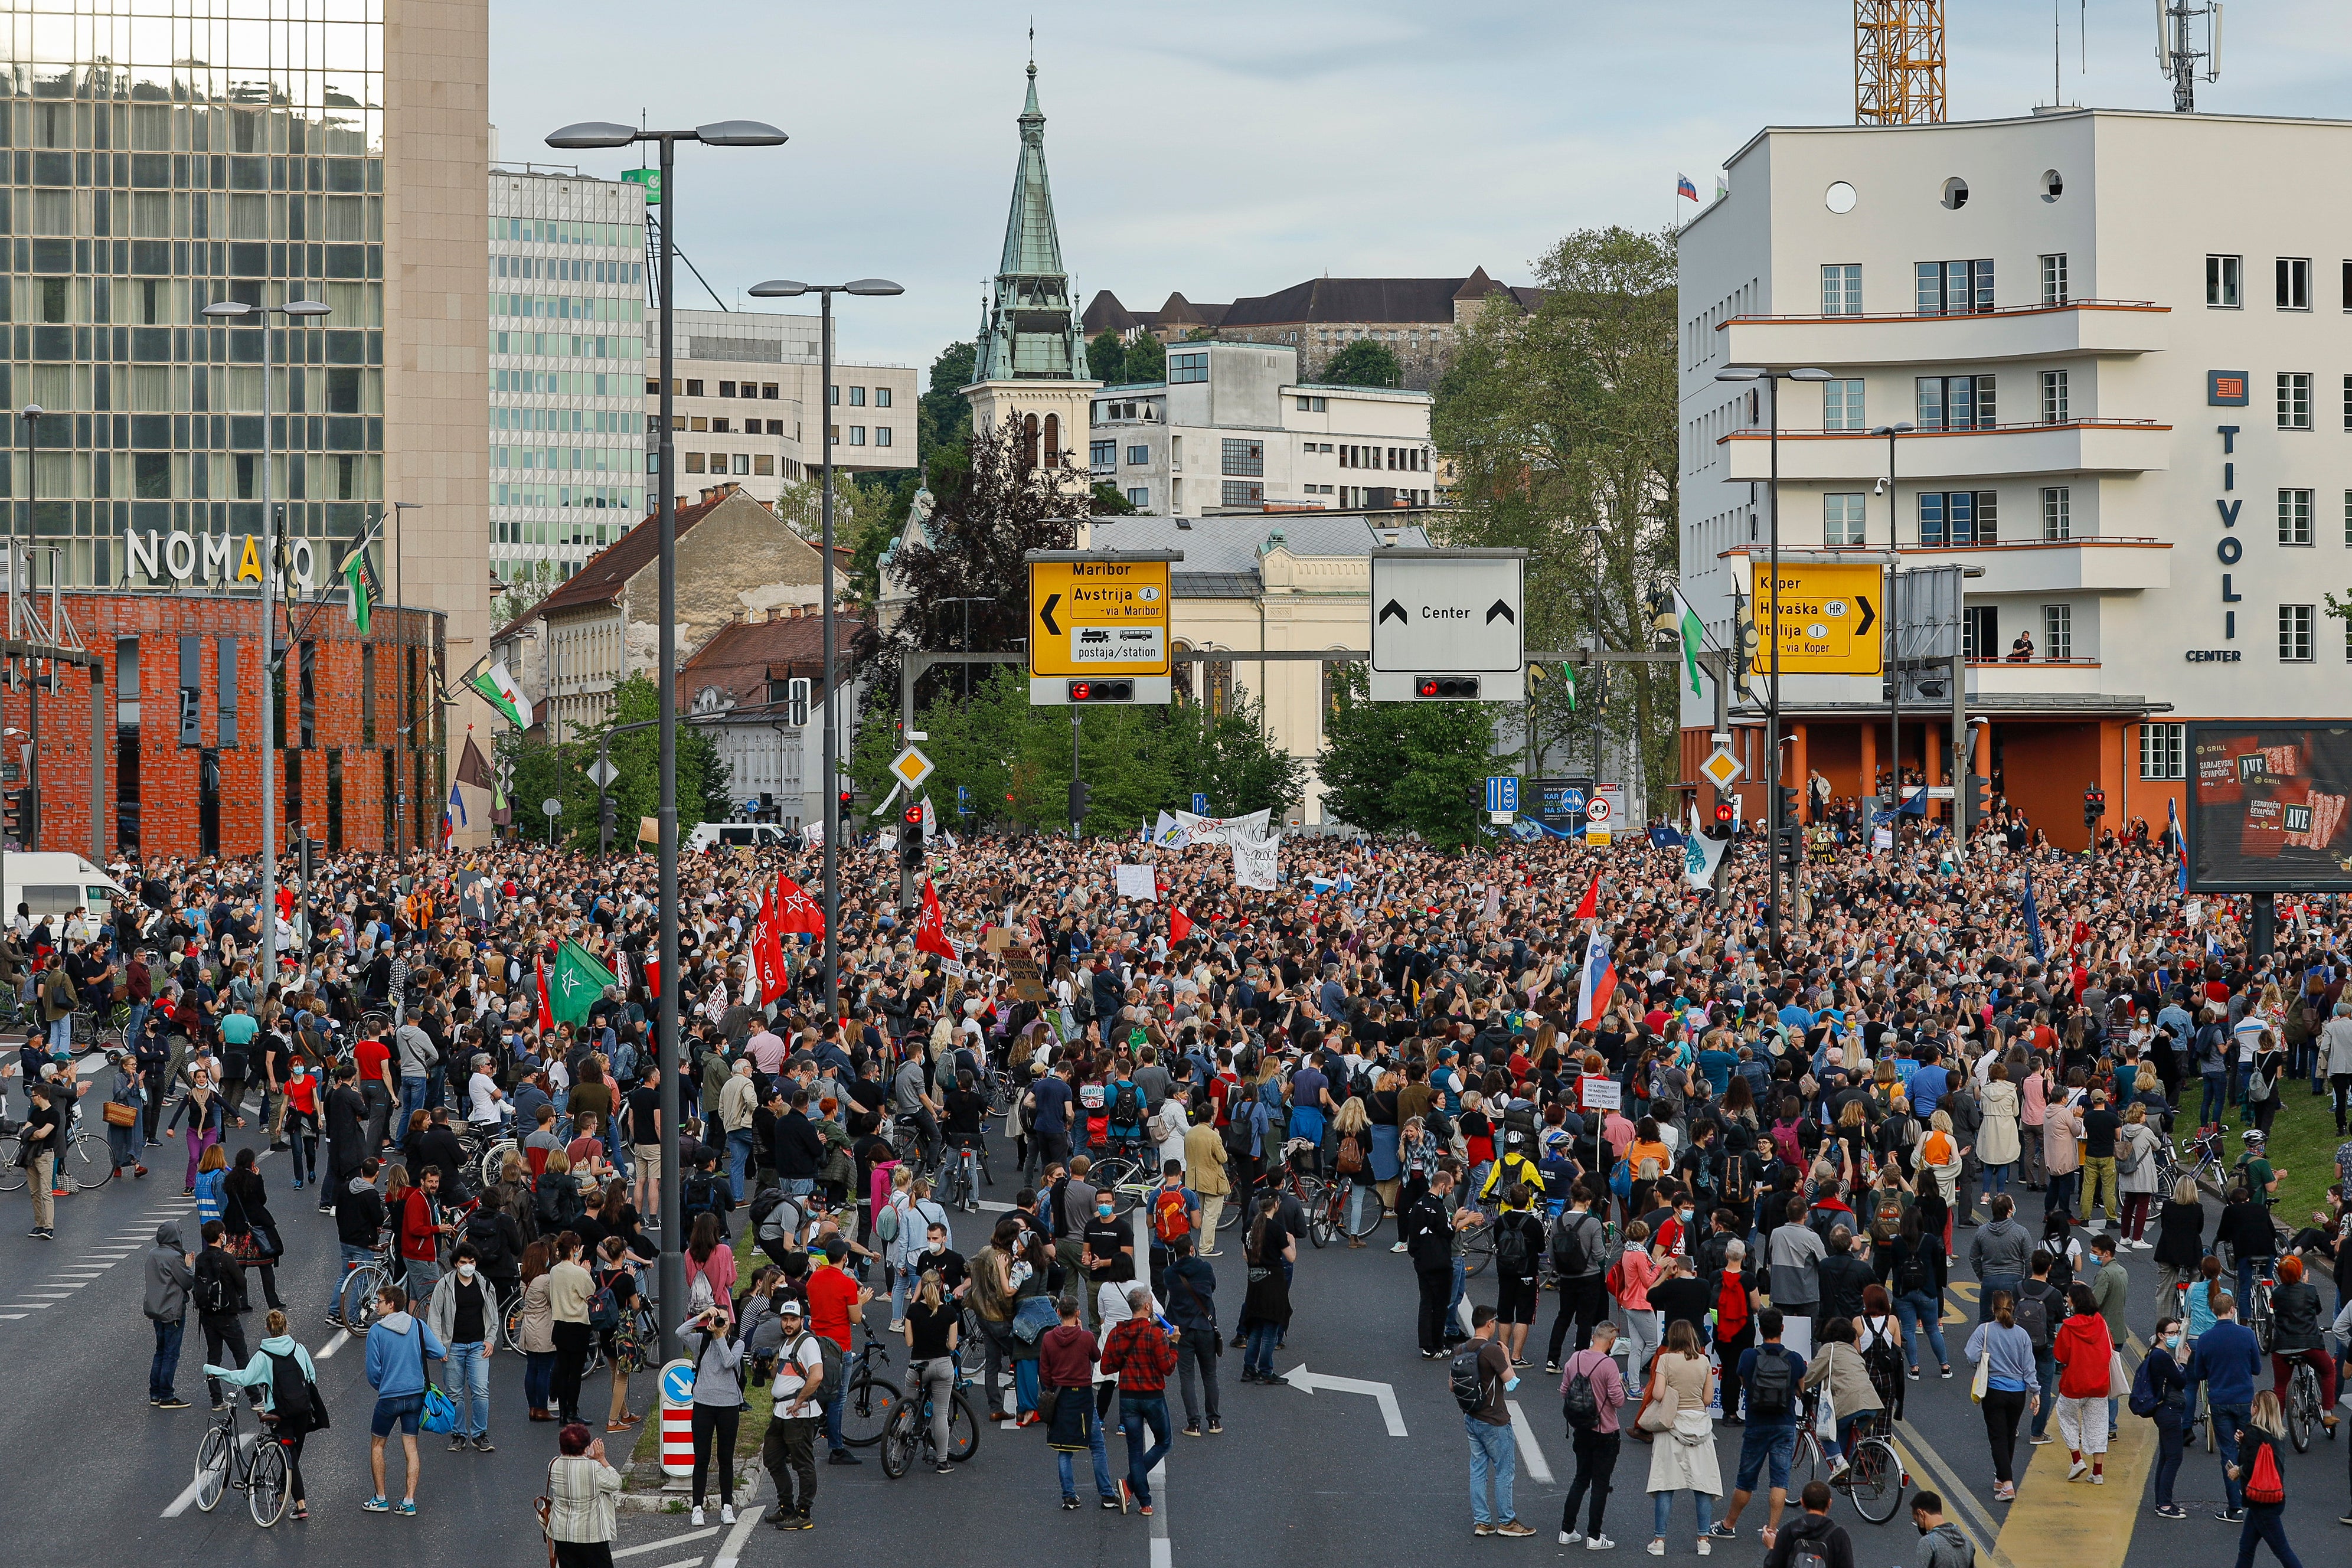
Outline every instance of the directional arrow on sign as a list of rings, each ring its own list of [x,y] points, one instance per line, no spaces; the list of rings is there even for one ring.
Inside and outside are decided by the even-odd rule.
[[[1392,617],[1401,622],[1407,621],[1407,614],[1401,603],[1392,597],[1381,609],[1378,617],[1378,623],[1384,623]]]
[[[1854,634],[1857,638],[1869,632],[1875,621],[1875,614],[1870,599],[1865,595],[1856,595],[1855,597],[1862,609],[1863,618]]]
[[[1039,611],[1039,618],[1050,634],[1056,636],[1062,635],[1062,629],[1054,619],[1054,612],[1062,596],[1058,593],[1048,595]]]
[[[1487,610],[1486,616],[1486,623],[1490,624],[1499,616],[1516,625],[1516,616],[1507,603],[1498,597]]]
[[[1407,1432],[1392,1384],[1309,1373],[1305,1364],[1301,1363],[1288,1370],[1284,1378],[1290,1385],[1311,1394],[1318,1389],[1370,1395],[1377,1401],[1390,1436],[1393,1437],[1406,1437]]]

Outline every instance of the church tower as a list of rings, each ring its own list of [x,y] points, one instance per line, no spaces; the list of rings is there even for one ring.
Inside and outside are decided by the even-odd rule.
[[[1021,147],[1001,260],[979,339],[975,383],[962,390],[971,404],[975,431],[999,427],[1009,418],[1018,421],[1032,460],[1054,468],[1068,462],[1075,489],[1087,488],[1091,394],[1102,384],[1088,378],[1084,339],[1058,238],[1043,147],[1045,118],[1039,106],[1034,58],[1027,67],[1027,98],[1019,119]]]

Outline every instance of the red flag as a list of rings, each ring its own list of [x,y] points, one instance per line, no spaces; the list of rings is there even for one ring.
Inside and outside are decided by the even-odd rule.
[[[1598,875],[1596,871],[1592,881],[1575,911],[1572,918],[1580,920],[1597,918],[1597,902]]]
[[[824,929],[824,910],[789,876],[779,873],[775,895],[775,930],[778,934],[802,934],[823,935]]]
[[[916,931],[914,944],[918,951],[932,953],[952,961],[959,956],[945,934],[943,910],[933,885],[926,879],[923,890],[923,912]]]
[[[538,1027],[544,1034],[552,1034],[556,1023],[551,1014],[543,956],[534,960],[537,988],[538,1014]]]
[[[661,979],[660,963],[657,957],[649,957],[644,963],[646,982],[649,996],[658,999],[661,990]]]
[[[752,954],[760,978],[760,995],[763,1002],[776,998],[784,989],[785,970],[780,939],[775,929],[775,914],[772,897],[763,895],[761,912],[753,931]]]
[[[1170,921],[1170,934],[1171,942],[1180,943],[1187,940],[1192,932],[1193,922],[1181,907],[1171,910]]]

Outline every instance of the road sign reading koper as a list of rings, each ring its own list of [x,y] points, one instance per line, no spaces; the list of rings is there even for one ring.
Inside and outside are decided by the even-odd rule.
[[[1751,563],[1755,624],[1761,638],[1750,673],[1768,677],[1771,674],[1774,602],[1777,596],[1780,673],[1875,675],[1883,670],[1884,633],[1878,620],[1885,600],[1882,566],[1875,564],[1782,561],[1776,596],[1769,564],[1759,559]]]

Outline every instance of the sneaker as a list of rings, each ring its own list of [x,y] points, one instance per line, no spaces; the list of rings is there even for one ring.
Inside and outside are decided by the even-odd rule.
[[[1664,1554],[1664,1542],[1661,1539],[1653,1539],[1647,1545],[1645,1549],[1650,1555],[1662,1558]]]
[[[1224,1430],[1220,1420],[1213,1416],[1208,1422],[1206,1429],[1209,1435],[1222,1435]]]
[[[1514,1538],[1532,1537],[1538,1533],[1534,1528],[1513,1518],[1496,1526],[1495,1533],[1500,1536]]]
[[[1118,1495],[1104,1495],[1099,1500],[1099,1505],[1103,1510],[1111,1510],[1126,1511],[1122,1500]]]
[[[417,1511],[414,1500],[404,1500],[393,1510],[403,1517],[415,1517]]]
[[[1703,1557],[1711,1555],[1711,1544],[1708,1539],[1703,1536],[1696,1540],[1696,1554]]]
[[[803,1531],[814,1529],[813,1516],[806,1512],[792,1515],[787,1528]]]
[[[1118,1482],[1118,1506],[1122,1514],[1129,1511],[1133,1505],[1133,1496],[1131,1487],[1126,1479],[1122,1479]]]
[[[1257,1380],[1262,1384],[1273,1386],[1289,1386],[1286,1375],[1280,1373],[1262,1373]]]
[[[737,1521],[736,1511],[732,1504],[722,1504],[720,1513],[722,1524],[734,1524]]]
[[[2089,1476],[2089,1483],[2095,1486],[2103,1486],[2105,1479],[2103,1470],[2095,1470]]]
[[[2352,1526],[2352,1512],[2343,1516],[2339,1516],[2338,1522],[2343,1525]],[[2185,1510],[2180,1517],[2186,1517]]]
[[[1918,1382],[1921,1378],[1921,1373],[1918,1368],[1915,1366],[1906,1368],[1906,1374],[1909,1380]]]
[[[471,1446],[474,1451],[484,1454],[495,1453],[495,1447],[485,1432],[472,1439]]]
[[[2047,1444],[2053,1440],[2046,1434],[2032,1434],[2029,1438],[2030,1445],[2040,1446]]]
[[[1954,1374],[1952,1367],[1948,1365],[1943,1365],[1939,1371],[1939,1377],[1944,1380],[1950,1380]]]
[[[955,1467],[951,1462],[942,1461],[935,1467],[935,1473],[942,1475],[953,1474]],[[1148,1507],[1144,1511],[1148,1514],[1150,1510]]]
[[[702,1526],[705,1522],[705,1510],[698,1505],[691,1510],[690,1520],[690,1525],[697,1527]]]
[[[457,1453],[468,1451],[471,1447],[471,1439],[462,1436],[453,1436],[447,1447],[446,1452]]]
[[[375,1495],[364,1500],[362,1505],[362,1510],[381,1513],[390,1511],[390,1506],[383,1495]]]
[[[1849,1462],[1843,1455],[1831,1459],[1830,1477],[1832,1480],[1843,1475],[1850,1468]]]
[[[299,1191],[303,1188],[305,1184],[303,1178],[298,1176],[292,1179],[291,1184],[294,1190]]]
[[[1997,1483],[1993,1494],[1995,1501],[2013,1501],[2017,1493],[2013,1483]]]
[[[1495,1533],[1495,1525],[1483,1521],[1474,1521],[1474,1536],[1482,1538],[1489,1536]]]
[[[2212,1515],[2215,1520],[2227,1523],[2242,1523],[2246,1515],[2242,1509],[2233,1510],[2224,1508],[2216,1510]]]
[[[162,1410],[171,1411],[184,1410],[191,1407],[189,1402],[173,1395],[156,1402],[155,1407]]]
[[[1707,1532],[1708,1539],[1720,1540],[1738,1540],[1738,1534],[1737,1528],[1717,1521]]]
[[[1185,1436],[1195,1437],[1202,1436],[1202,1427],[1197,1424],[1189,1424],[1182,1430]]]
[[[1604,1535],[1589,1537],[1584,1543],[1585,1549],[1589,1552],[1613,1550],[1616,1544],[1613,1541]]]
[[[1144,1517],[1149,1518],[1153,1515],[1153,1505],[1147,1502],[1139,1505],[1139,1511]],[[942,1465],[941,1469],[945,1470],[950,1468]],[[975,1205],[973,1212],[977,1212]]]
[[[1564,1530],[1558,1533],[1558,1544],[1568,1545],[1580,1542],[1585,1539],[1580,1531]]]
[[[2156,1506],[2153,1511],[2156,1516],[2168,1520],[2185,1520],[2189,1517],[2188,1510],[2177,1504],[2164,1504]],[[2352,1519],[2345,1519],[2338,1522],[2352,1523]]]
[[[2078,1479],[2089,1472],[2089,1465],[2084,1461],[2078,1458],[2072,1461],[2065,1479],[2071,1482]]]
[[[835,1466],[860,1466],[863,1461],[845,1448],[831,1450],[826,1463]]]
[[[1407,1244],[1401,1242],[1392,1245],[1391,1249],[1392,1253],[1402,1254],[1408,1250]]]
[[[1560,1363],[1555,1360],[1550,1360],[1546,1363],[1546,1372],[1548,1375],[1558,1375],[1560,1371]]]

